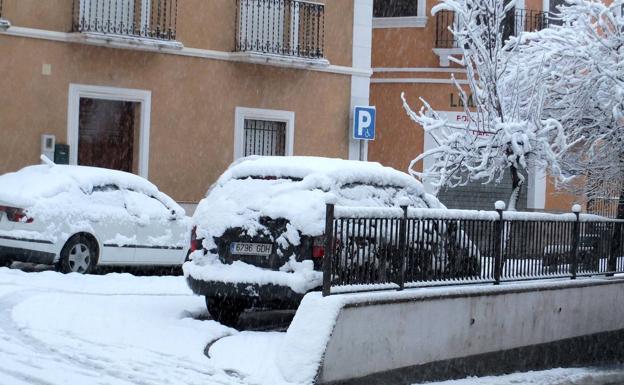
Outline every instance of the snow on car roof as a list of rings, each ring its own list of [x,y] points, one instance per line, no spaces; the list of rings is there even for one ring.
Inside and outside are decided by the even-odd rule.
[[[142,177],[121,171],[93,167],[62,165],[36,165],[26,167],[16,172],[0,175],[0,202],[25,208],[33,205],[39,200],[53,197],[61,193],[78,188],[88,193],[96,186],[116,185],[120,188],[132,189],[155,197],[160,195],[157,187]]]
[[[249,157],[234,163],[219,179],[199,205],[193,217],[199,236],[206,238],[222,235],[227,228],[242,227],[252,232],[261,231],[263,227],[259,221],[262,216],[273,218],[287,218],[294,229],[313,236],[320,235],[324,228],[325,200],[331,194],[336,195],[338,206],[365,207],[383,207],[396,206],[399,196],[409,196],[414,207],[443,208],[435,197],[426,194],[420,183],[409,175],[377,163],[313,157]]]
[[[291,156],[287,157],[273,156],[264,157],[258,156],[251,156],[235,162],[224,174],[219,180],[220,184],[231,179],[242,179],[248,177],[269,177],[302,179],[311,176],[326,177],[339,182],[345,183],[358,182],[379,185],[391,185],[403,187],[412,186],[420,188],[420,183],[407,174],[388,167],[384,167],[380,163],[307,156]]]

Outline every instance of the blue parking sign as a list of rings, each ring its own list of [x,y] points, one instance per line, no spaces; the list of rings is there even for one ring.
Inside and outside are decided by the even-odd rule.
[[[354,117],[353,138],[359,140],[375,140],[375,128],[376,110],[374,106],[355,106]]]

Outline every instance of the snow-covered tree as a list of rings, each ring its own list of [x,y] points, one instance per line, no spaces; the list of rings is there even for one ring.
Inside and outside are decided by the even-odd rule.
[[[583,181],[565,184],[573,192],[585,194],[588,199],[617,196],[624,203],[624,21],[622,15],[623,0],[617,0],[608,5],[600,1],[588,0],[567,0],[567,6],[561,8],[562,26],[550,28],[511,39],[508,46],[514,52],[503,83],[512,84],[516,78],[521,79],[523,84],[539,85],[542,105],[541,119],[555,119],[561,123],[567,136],[577,143],[565,155],[560,163],[564,173],[584,176]],[[521,90],[519,109],[530,110],[529,100],[531,92],[525,88]],[[618,215],[624,219],[624,204],[620,204]]]
[[[449,11],[454,13],[455,21],[450,30],[463,52],[462,58],[451,58],[451,60],[466,69],[469,90],[473,97],[476,107],[473,112],[468,108],[467,91],[453,78],[464,106],[468,121],[461,124],[450,122],[434,110],[426,101],[421,99],[423,105],[419,112],[413,112],[403,94],[403,105],[410,118],[421,126],[437,142],[438,147],[423,153],[410,163],[410,173],[419,178],[427,178],[436,188],[461,186],[472,182],[499,183],[508,169],[512,174],[512,190],[507,209],[515,210],[520,190],[525,179],[524,175],[534,169],[548,170],[553,176],[562,176],[557,161],[568,145],[560,124],[554,119],[540,120],[541,95],[534,93],[531,98],[534,102],[532,111],[518,108],[517,94],[504,88],[501,79],[508,71],[507,64],[512,53],[507,50],[503,38],[513,32],[505,30],[514,24],[505,19],[515,6],[515,1],[504,2],[500,0],[442,0],[431,12]],[[433,166],[420,173],[415,168],[417,163],[427,157],[434,158]]]

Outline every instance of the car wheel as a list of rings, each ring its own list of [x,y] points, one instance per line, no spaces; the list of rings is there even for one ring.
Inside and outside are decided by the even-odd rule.
[[[59,266],[59,270],[63,273],[71,273],[88,274],[93,270],[97,262],[97,252],[92,240],[82,235],[78,235],[71,238],[66,244],[61,252],[61,256]]]
[[[13,261],[7,258],[5,259],[0,258],[0,267],[5,267],[10,268],[13,262]]]
[[[206,304],[211,317],[216,321],[226,326],[235,327],[238,323],[240,314],[244,311],[245,307],[241,302],[233,299],[227,299],[219,297],[214,297],[206,296]]]

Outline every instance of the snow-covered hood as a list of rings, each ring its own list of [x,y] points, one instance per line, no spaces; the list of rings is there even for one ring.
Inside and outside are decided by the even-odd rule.
[[[326,197],[330,194],[336,196],[338,205],[364,207],[396,207],[399,196],[407,196],[415,207],[444,208],[436,198],[424,192],[421,184],[411,176],[377,163],[313,157],[249,157],[236,162],[224,173],[210,190],[206,198],[201,201],[193,217],[193,224],[197,226],[198,237],[221,236],[228,228],[241,227],[252,232],[263,229],[258,220],[264,216],[275,218],[286,218],[295,229],[305,234],[313,236],[322,235],[324,227]]]

